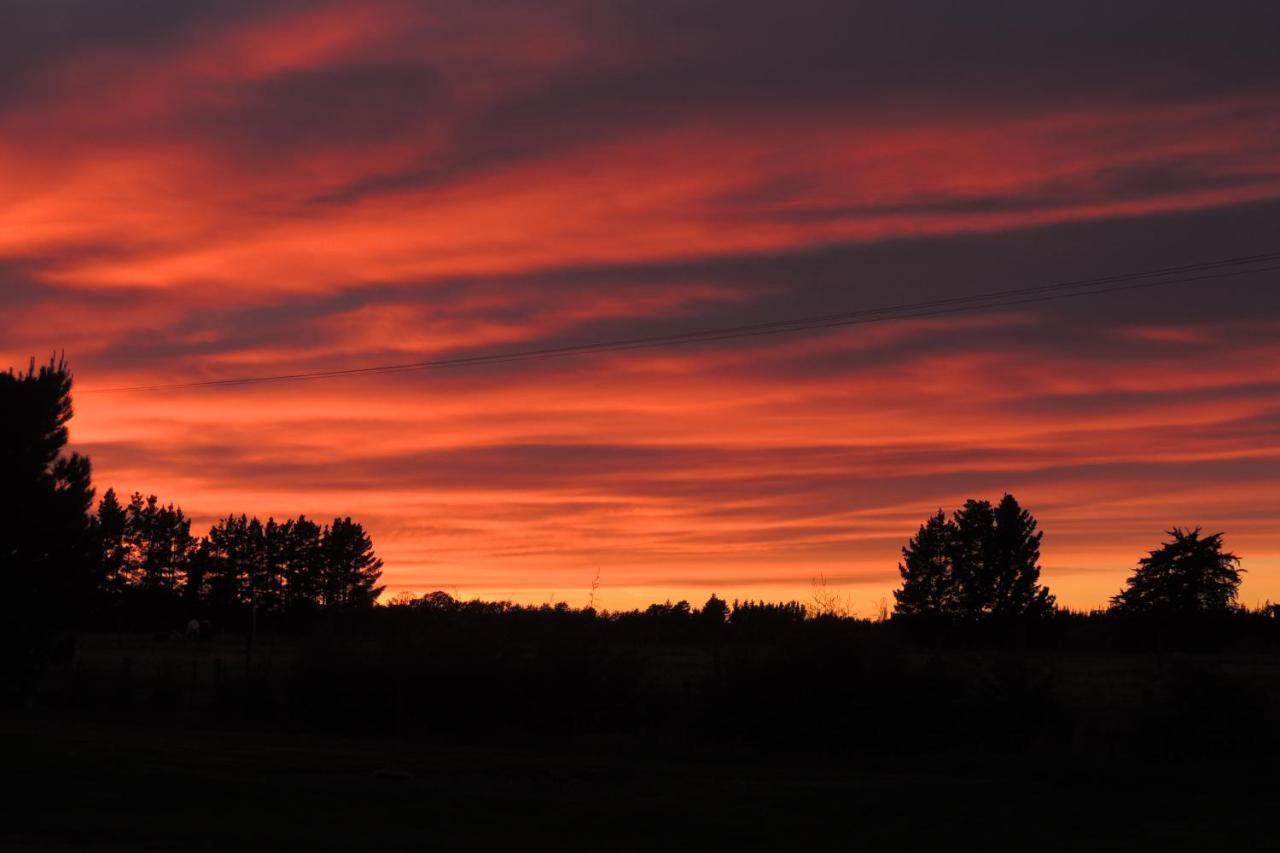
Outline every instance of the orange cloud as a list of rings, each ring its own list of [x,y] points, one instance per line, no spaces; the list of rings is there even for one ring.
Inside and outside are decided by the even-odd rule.
[[[748,27],[756,12],[702,33],[696,22],[641,40],[623,9],[384,3],[262,6],[231,18],[188,10],[153,40],[86,39],[21,69],[22,91],[0,104],[0,355],[12,362],[66,348],[84,389],[349,367],[547,346],[882,305],[1244,253],[1271,237],[1280,188],[1280,84],[1264,76],[1249,86],[1190,84],[1175,67],[1107,86],[1077,68],[1045,69],[1036,87],[1009,81],[998,51],[969,59],[949,98],[890,74],[870,88],[822,16],[788,15],[791,40]],[[1274,277],[1054,305],[483,369],[150,394],[79,394],[73,440],[93,455],[99,485],[156,492],[206,522],[221,513],[355,515],[369,522],[395,588],[441,588],[539,601],[584,590],[599,568],[608,607],[703,594],[804,598],[818,572],[836,581],[866,613],[894,584],[898,548],[929,511],[1012,489],[1042,519],[1047,579],[1069,605],[1098,605],[1168,524],[1220,525],[1251,566],[1246,596],[1280,598],[1280,515],[1271,494],[1279,468]],[[950,81],[956,66],[919,56],[912,71]],[[1100,45],[1097,62],[1128,67]]]

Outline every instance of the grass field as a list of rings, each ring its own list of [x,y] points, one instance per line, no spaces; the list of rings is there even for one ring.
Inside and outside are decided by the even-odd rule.
[[[652,645],[627,654],[643,654],[640,701],[680,694],[681,684],[735,684],[733,672],[748,672],[739,692],[694,692],[695,724],[671,715],[650,726],[627,716],[615,725],[527,725],[530,703],[572,701],[555,692],[493,691],[461,696],[478,682],[444,683],[390,717],[385,692],[364,694],[368,684],[337,668],[322,698],[360,715],[348,730],[317,730],[290,720],[314,710],[283,688],[270,719],[245,714],[244,639],[229,637],[198,643],[133,636],[84,637],[76,662],[47,672],[39,702],[0,720],[0,742],[8,782],[1,839],[16,850],[405,850],[428,849],[784,850],[807,846],[876,850],[952,848],[1044,850],[1274,850],[1269,813],[1279,791],[1269,739],[1280,661],[1275,655],[992,654],[903,652],[908,674],[944,667],[948,685],[977,698],[954,718],[946,696],[917,691],[909,719],[890,715],[897,697],[883,695],[914,682],[886,670],[888,682],[836,669],[824,658],[811,671],[831,681],[795,692],[809,675],[802,659],[760,672],[745,665],[773,654],[766,646],[713,649],[697,644]],[[266,638],[255,649],[256,682],[268,693],[306,654],[297,640]],[[446,701],[506,703],[482,711],[491,724],[447,728],[414,712]],[[990,717],[992,732],[1014,721],[1031,729],[1014,743],[953,731]],[[944,734],[921,748],[897,749],[922,724]],[[1172,759],[1158,738],[1190,740],[1198,747]],[[356,643],[345,651],[374,669],[379,650]],[[859,695],[884,699],[868,712]],[[1132,745],[1136,732],[1152,743]]]
[[[1140,764],[1110,761],[1105,755],[997,756],[962,752],[915,759],[824,760],[820,743],[806,755],[665,749],[661,743],[569,739],[561,743],[500,742],[358,741],[114,727],[52,720],[6,723],[1,741],[9,783],[4,834],[11,844],[59,845],[67,849],[242,850],[590,849],[594,850],[719,849],[774,850],[829,843],[837,849],[941,849],[961,838],[978,849],[1075,850],[1274,850],[1270,813],[1278,789],[1272,768],[1251,760]]]

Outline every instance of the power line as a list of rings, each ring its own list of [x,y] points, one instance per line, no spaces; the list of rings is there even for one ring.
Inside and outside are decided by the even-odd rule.
[[[326,379],[425,370],[478,366],[710,342],[811,330],[929,317],[1118,292],[1216,280],[1280,270],[1280,252],[1271,252],[1192,264],[888,306],[751,324],[707,328],[688,332],[627,338],[573,345],[367,367],[136,386],[81,389],[79,393],[116,393],[190,389]]]

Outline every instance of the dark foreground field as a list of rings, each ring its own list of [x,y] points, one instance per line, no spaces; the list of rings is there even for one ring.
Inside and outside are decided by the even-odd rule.
[[[820,752],[790,758],[747,750],[668,751],[653,743],[568,739],[558,742],[485,741],[447,744],[166,731],[50,720],[6,725],[2,742],[7,778],[5,836],[10,843],[59,849],[252,850],[458,849],[463,848],[636,850],[713,849],[781,850],[813,845],[872,850],[951,848],[1049,850],[1275,850],[1273,808],[1278,789],[1274,767],[1249,759],[1133,762],[1100,755],[1002,756],[964,751],[909,759],[823,760]]]
[[[134,635],[84,635],[74,655],[46,669],[19,708],[0,718],[0,746],[7,781],[0,839],[15,849],[83,850],[652,849],[910,849],[1137,850],[1276,849],[1272,807],[1279,793],[1273,709],[1280,707],[1280,657],[1268,648],[1183,652],[931,647],[896,639],[886,627],[805,625],[787,639],[600,636],[591,626],[492,630],[432,628],[335,641],[261,637],[247,678],[243,636],[194,641]]]

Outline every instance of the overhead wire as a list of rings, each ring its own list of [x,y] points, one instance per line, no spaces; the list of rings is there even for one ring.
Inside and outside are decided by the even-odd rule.
[[[887,306],[789,318],[766,322],[710,327],[688,331],[458,357],[340,369],[113,387],[80,389],[78,393],[113,393],[181,390],[316,380],[417,371],[471,367],[616,352],[638,349],[686,345],[873,323],[923,318],[1174,285],[1204,282],[1257,274],[1280,269],[1280,252],[1268,252],[1216,260],[1032,286],[999,290]]]

